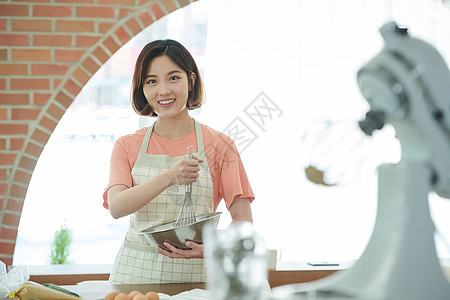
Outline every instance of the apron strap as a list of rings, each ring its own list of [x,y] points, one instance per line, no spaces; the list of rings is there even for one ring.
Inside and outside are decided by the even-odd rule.
[[[146,154],[150,138],[151,135],[153,131],[153,128],[154,124],[150,125],[147,130],[140,148],[139,154]]]
[[[195,129],[196,133],[197,141],[198,153],[205,153],[204,148],[203,136],[202,133],[201,124],[195,120],[194,119],[195,125]]]

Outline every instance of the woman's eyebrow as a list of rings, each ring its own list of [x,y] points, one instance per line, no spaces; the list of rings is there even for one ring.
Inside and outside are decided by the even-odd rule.
[[[167,75],[170,75],[176,73],[182,73],[182,71],[178,70],[174,70],[170,71]]]
[[[169,72],[168,71],[167,75],[171,75],[176,73],[180,73],[182,74],[183,72],[179,70],[173,70]],[[146,78],[151,77],[158,77],[157,75],[153,74],[148,74],[144,77]]]

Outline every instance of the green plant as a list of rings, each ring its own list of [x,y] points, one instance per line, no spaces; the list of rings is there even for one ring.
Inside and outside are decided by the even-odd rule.
[[[68,258],[70,254],[70,248],[72,241],[72,232],[65,224],[61,226],[60,230],[56,231],[55,234],[51,249],[50,260],[50,264],[70,264]]]

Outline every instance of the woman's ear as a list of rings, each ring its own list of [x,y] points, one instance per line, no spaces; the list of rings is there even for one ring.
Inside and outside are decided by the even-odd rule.
[[[193,72],[192,71],[190,75],[191,77],[190,83],[191,83],[189,87],[189,91],[191,91],[193,88],[195,84],[196,76],[197,75]]]

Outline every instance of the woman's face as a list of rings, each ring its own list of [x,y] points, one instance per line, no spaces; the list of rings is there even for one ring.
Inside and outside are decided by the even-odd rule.
[[[180,67],[169,57],[165,55],[153,59],[149,65],[143,87],[144,94],[151,108],[157,113],[159,118],[173,118],[178,116],[182,113],[187,113],[187,109],[186,106],[190,89],[186,72]],[[195,74],[191,74],[193,83],[195,79]]]

